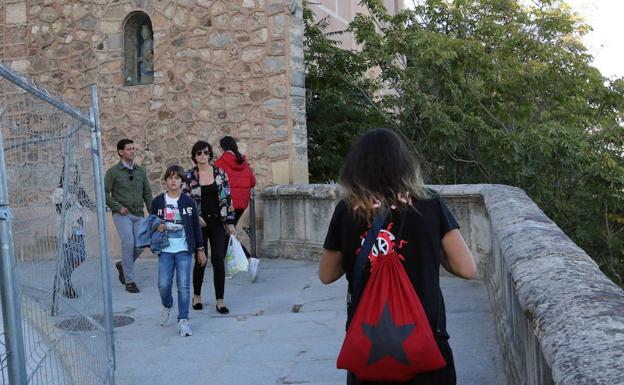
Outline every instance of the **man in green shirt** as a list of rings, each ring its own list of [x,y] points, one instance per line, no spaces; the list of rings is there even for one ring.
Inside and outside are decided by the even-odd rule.
[[[140,223],[144,216],[143,206],[145,205],[149,211],[152,198],[152,193],[145,169],[135,164],[135,149],[134,142],[129,139],[122,139],[117,144],[117,150],[120,157],[120,162],[108,169],[105,176],[106,205],[112,210],[114,223],[121,240],[121,261],[116,263],[120,282],[125,285],[126,291],[138,294],[139,290],[134,281],[134,262],[138,257],[143,249],[135,247],[135,240],[139,231]]]

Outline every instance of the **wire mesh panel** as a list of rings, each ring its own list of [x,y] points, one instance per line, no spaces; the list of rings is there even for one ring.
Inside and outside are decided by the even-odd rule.
[[[7,358],[5,346],[4,341],[4,332],[0,332],[0,385],[8,385],[8,379],[6,378]]]
[[[110,355],[105,328],[104,291],[109,289],[101,274],[101,259],[102,255],[98,225],[96,191],[92,158],[91,133],[92,126],[0,77],[0,122],[9,200],[19,296],[21,307],[26,370],[29,384],[53,385],[60,384],[96,385],[109,383],[111,375]],[[0,337],[0,357],[2,364],[1,385],[7,384],[4,345]]]

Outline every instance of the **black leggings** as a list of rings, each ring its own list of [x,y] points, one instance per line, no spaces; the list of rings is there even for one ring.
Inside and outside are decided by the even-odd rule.
[[[202,230],[204,245],[208,246],[208,239],[210,242],[210,256],[213,269],[213,279],[215,291],[215,299],[224,299],[225,271],[225,230],[222,221],[215,221],[207,222],[207,226],[203,227]],[[201,289],[206,265],[201,266],[196,259],[194,264],[193,273],[193,281],[194,295],[201,296]]]
[[[235,217],[234,226],[236,226],[238,222],[245,210],[246,209],[235,209]],[[244,245],[241,244],[242,247],[245,254],[248,259],[252,257],[248,250],[246,249]],[[226,251],[229,243],[229,234],[226,234],[225,241],[225,249]]]
[[[74,230],[63,246],[63,264],[60,270],[60,276],[63,280],[66,286],[71,286],[71,275],[74,269],[76,268],[85,261],[86,253],[84,234],[79,234]]]
[[[238,222],[245,210],[246,209],[235,209],[235,218],[234,225],[236,226]]]

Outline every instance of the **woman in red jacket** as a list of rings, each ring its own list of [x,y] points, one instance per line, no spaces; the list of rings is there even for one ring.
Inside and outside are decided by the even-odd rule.
[[[230,183],[230,187],[233,206],[235,210],[235,226],[249,204],[250,198],[250,190],[255,186],[256,181],[251,168],[244,155],[240,153],[235,139],[230,136],[224,136],[219,143],[223,153],[215,162],[215,166],[222,168],[226,173]],[[259,260],[251,255],[243,246],[243,249],[249,261],[249,270],[251,273],[253,283],[256,279],[258,270]]]

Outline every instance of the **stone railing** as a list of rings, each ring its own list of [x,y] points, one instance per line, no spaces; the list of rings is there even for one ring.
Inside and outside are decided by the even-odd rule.
[[[477,260],[480,276],[486,283],[508,369],[510,384],[540,385],[545,384],[585,385],[592,384],[624,384],[624,291],[608,279],[589,256],[575,244],[519,188],[497,185],[449,185],[432,187],[442,194],[462,226],[461,230]],[[321,253],[324,236],[340,191],[336,185],[290,185],[267,188],[262,195],[264,202],[264,240],[262,244],[262,256],[316,260]]]
[[[317,259],[322,251],[322,247],[327,228],[340,193],[339,186],[333,185],[309,184],[311,185],[286,185],[269,187],[261,193],[263,204],[263,238],[260,255],[264,257],[281,257],[295,259]]]

